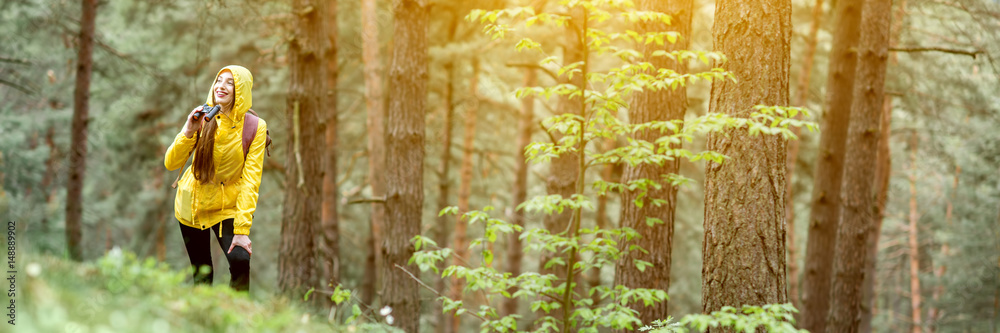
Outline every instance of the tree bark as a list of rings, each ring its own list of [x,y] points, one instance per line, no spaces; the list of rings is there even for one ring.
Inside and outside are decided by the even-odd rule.
[[[443,65],[447,79],[443,100],[444,106],[444,126],[442,138],[442,148],[438,173],[437,209],[440,211],[450,206],[449,200],[451,183],[449,179],[454,121],[454,90],[455,70],[453,61],[449,61]],[[433,236],[439,247],[444,248],[448,246],[448,236],[451,216],[439,216],[433,228]],[[434,302],[434,313],[438,315],[438,331],[444,333],[453,333],[451,322],[452,313],[446,313],[442,312],[443,305],[439,302]],[[449,27],[449,41],[453,41],[457,30],[458,18],[452,18]],[[447,280],[437,275],[436,279],[436,289],[442,291],[446,290]]]
[[[328,38],[324,23],[326,1],[294,0],[291,10],[295,13],[294,37],[289,44],[289,65],[291,74],[286,108],[288,123],[285,131],[292,134],[288,141],[285,178],[288,184],[284,198],[281,238],[278,259],[278,285],[280,290],[294,297],[300,297],[308,289],[316,286],[321,278],[318,265],[316,237],[322,228],[323,181],[298,181],[303,179],[314,180],[322,179],[325,165],[324,147],[326,135],[325,122],[329,115],[324,106],[327,76],[326,57]]]
[[[595,223],[598,229],[605,230],[609,229],[608,214],[608,198],[612,193],[607,193],[604,195],[598,196],[598,200],[595,215]],[[602,271],[600,267],[589,270],[587,280],[589,288],[593,288],[602,285],[601,277]],[[601,180],[608,182],[612,182],[614,165],[609,164],[600,166]],[[615,149],[615,140],[603,138],[599,140],[605,152]],[[592,307],[600,307],[602,295],[599,293],[595,293],[591,295]]]
[[[52,184],[56,176],[56,164],[59,158],[58,148],[54,141],[54,125],[50,125],[46,131],[45,142],[49,150],[49,156],[46,161],[46,170],[41,181],[40,187],[45,197],[45,201],[46,207],[54,199],[56,190],[55,192],[52,188]],[[41,220],[41,230],[46,233],[49,229],[49,218],[48,214],[44,214]]]
[[[936,268],[934,272],[935,278],[938,284],[935,288],[932,296],[933,300],[929,313],[930,331],[935,332],[938,326],[937,323],[940,318],[942,311],[938,306],[941,297],[944,293],[944,285],[943,278],[947,271],[947,262],[950,257],[950,245],[946,239],[942,242],[941,249],[941,255],[944,259],[939,267]],[[956,163],[954,179],[951,193],[947,199],[946,204],[945,220],[947,229],[951,229],[953,225],[953,218],[954,202],[956,201],[961,170],[961,166]]]
[[[361,0],[361,17],[363,30],[362,37],[362,55],[365,86],[365,92],[367,115],[366,120],[368,145],[368,177],[372,192],[372,196],[378,198],[383,196],[385,192],[384,178],[384,131],[383,116],[385,111],[382,102],[382,87],[381,66],[379,53],[378,20],[376,6],[376,0]],[[366,277],[362,293],[364,302],[372,305],[375,297],[375,286],[380,278],[376,267],[380,267],[381,260],[382,232],[385,218],[384,203],[373,203],[371,207],[370,230],[370,259],[366,265]]]
[[[473,59],[473,73],[470,79],[470,97],[465,112],[465,116],[463,144],[463,153],[460,168],[460,182],[458,194],[458,215],[455,222],[453,246],[454,252],[453,265],[461,265],[460,260],[464,260],[470,264],[472,260],[469,255],[467,237],[467,222],[462,220],[461,216],[470,210],[469,200],[471,195],[472,169],[472,163],[477,114],[478,110],[478,97],[477,93],[479,68],[477,62]],[[457,278],[453,278],[450,287],[450,298],[461,301],[464,284]],[[451,321],[451,332],[459,332],[461,321],[460,316],[454,315]]]
[[[921,304],[922,303],[920,282],[919,277],[919,261],[918,224],[920,216],[917,206],[917,192],[916,188],[917,176],[917,169],[916,165],[917,161],[917,148],[919,140],[916,132],[911,132],[910,173],[908,176],[909,186],[909,209],[908,220],[909,222],[908,239],[909,276],[911,303],[911,333],[919,333],[922,331]]]
[[[862,31],[847,146],[851,148],[846,152],[842,200],[841,222],[837,230],[838,241],[836,245],[833,287],[830,292],[832,300],[827,320],[826,332],[859,332],[862,294],[868,238],[873,232],[876,209],[874,185],[877,149],[881,133],[879,123],[883,108],[892,0],[865,0],[862,12]]]
[[[788,271],[788,287],[789,299],[795,307],[801,308],[799,293],[799,286],[800,270],[798,262],[799,255],[796,240],[795,227],[794,190],[794,178],[801,139],[788,142],[788,151],[786,159],[787,181],[785,195],[786,225],[786,239]],[[800,72],[796,100],[794,105],[807,108],[808,100],[808,94],[817,45],[817,37],[823,16],[823,6],[824,0],[816,0],[812,10],[812,20],[809,34],[806,41],[806,49],[804,62]],[[800,135],[800,127],[795,127],[791,130],[797,135]]]
[[[878,155],[875,184],[877,186],[876,197],[878,208],[874,229],[868,241],[864,288],[863,292],[862,315],[860,331],[867,333],[872,331],[872,320],[876,312],[875,296],[875,288],[877,276],[877,266],[878,246],[882,227],[885,216],[886,205],[891,175],[891,155],[890,146],[893,99],[891,95],[885,95],[880,128],[882,135],[879,140]],[[897,45],[902,29],[902,23],[906,10],[906,0],[900,0],[892,24],[890,49]],[[897,62],[897,52],[889,53],[889,63],[894,66]]]
[[[93,51],[95,24],[97,5],[97,0],[81,0],[82,10],[80,23],[79,42],[77,57],[72,124],[72,136],[70,154],[70,162],[68,170],[66,208],[66,221],[65,225],[68,253],[71,260],[78,261],[83,261],[81,222],[82,223],[83,200],[82,195],[86,170],[87,144],[87,128],[89,120],[89,100],[91,77],[93,66]]]
[[[526,147],[531,143],[532,130],[534,126],[534,95],[527,95],[521,99],[522,106],[518,124],[517,149],[515,156],[515,178],[513,184],[511,206],[514,207],[527,200],[527,183],[529,166],[523,155]],[[523,245],[519,237],[519,233],[511,233],[508,238],[507,249],[508,257],[506,271],[515,277],[520,275],[523,261]],[[502,317],[518,313],[518,300],[514,298],[505,298],[502,307]],[[524,211],[512,207],[510,221],[513,225],[525,226],[525,215]],[[536,69],[528,68],[524,70],[524,86],[529,87],[537,85]],[[512,289],[508,291],[512,294],[517,290]]]
[[[337,10],[336,1],[330,1],[327,6],[326,23],[326,35],[329,41],[329,47],[326,52],[324,61],[327,68],[324,110],[325,122],[324,173],[323,172],[321,224],[322,234],[319,258],[323,260],[322,287],[328,287],[333,288],[339,284],[340,279],[339,256],[340,252],[339,239],[339,225],[337,209],[338,198],[337,173],[337,154],[338,150],[337,129],[338,74],[337,43]]]
[[[579,166],[578,154],[572,153],[566,153],[551,160],[549,177],[546,181],[546,190],[549,195],[559,195],[567,199],[576,193],[576,182],[580,171]],[[564,32],[563,64],[570,64],[583,61],[586,48],[583,44],[583,32],[578,30],[577,25],[571,24]],[[560,213],[555,213],[545,216],[544,223],[546,230],[553,234],[560,233],[568,229],[572,215],[572,210],[567,209]],[[579,115],[582,105],[582,98],[570,98],[566,96],[560,96],[555,115],[572,114]],[[540,257],[539,270],[540,274],[554,274],[562,280],[566,278],[566,267],[555,266],[545,270],[545,263],[561,253],[545,253]],[[582,22],[583,16],[583,9],[579,6],[569,9],[569,14],[575,22]],[[563,82],[579,87],[583,87],[584,81],[582,75],[575,75],[569,80],[562,78]],[[555,131],[552,136],[557,140],[561,139],[563,135]]]
[[[868,239],[866,247],[865,278],[863,289],[862,317],[859,332],[872,332],[872,319],[874,315],[876,298],[875,291],[877,272],[876,266],[881,228],[886,214],[886,206],[891,174],[891,151],[890,151],[892,100],[891,96],[886,96],[882,111],[880,128],[882,135],[879,139],[875,177],[877,212],[875,223],[872,234]]]
[[[706,168],[704,240],[703,247],[702,296],[703,314],[719,310],[724,306],[761,305],[787,302],[786,286],[784,205],[786,141],[778,136],[750,136],[745,129],[731,129],[722,134],[711,134],[708,140],[708,149],[730,157],[723,163],[708,162]],[[749,117],[754,105],[788,105],[791,25],[791,2],[786,0],[754,1],[722,0],[717,4],[713,32],[715,49],[731,59],[724,65],[738,81],[720,80],[713,82],[709,112],[720,112],[736,117]]]
[[[862,0],[837,0],[834,11],[835,20],[827,83],[825,118],[821,126],[819,156],[813,178],[815,182],[812,194],[805,264],[806,268],[802,291],[802,328],[814,332],[824,332],[830,301],[830,290],[834,259],[833,255],[837,240],[837,226],[840,220],[841,206],[841,191],[846,141],[851,114],[855,80],[855,71],[862,10]]]
[[[623,183],[640,179],[650,179],[661,183],[661,190],[650,189],[642,208],[632,203],[643,194],[638,191],[626,191],[622,193],[621,226],[635,229],[641,236],[630,241],[621,242],[620,248],[624,251],[633,245],[637,245],[649,252],[633,251],[621,257],[616,263],[615,285],[622,285],[629,288],[645,288],[669,291],[675,212],[677,200],[677,188],[671,185],[664,177],[679,172],[679,160],[675,159],[659,165],[652,164],[626,165],[621,181]],[[658,21],[641,23],[637,28],[638,33],[669,31],[675,31],[682,36],[677,42],[660,47],[655,44],[644,44],[639,47],[646,60],[658,69],[669,69],[681,74],[687,73],[687,65],[665,58],[651,56],[655,50],[663,49],[668,52],[688,49],[693,4],[692,0],[674,1],[643,0],[637,3],[637,9],[667,13],[673,17],[671,26]],[[633,125],[655,121],[683,120],[687,106],[686,89],[682,86],[677,89],[647,90],[634,93],[628,118]],[[668,302],[664,301],[650,306],[635,301],[630,306],[645,325],[668,317]],[[662,135],[657,131],[634,132],[631,139],[653,143]],[[641,270],[636,267],[635,260],[641,260],[651,263],[651,267]],[[649,225],[646,218],[655,218],[661,220],[662,224]],[[652,199],[663,199],[665,203],[658,206],[651,203]]]
[[[394,22],[394,42],[389,73],[389,111],[387,115],[386,158],[386,212],[387,222],[393,228],[387,228],[384,252],[383,289],[382,295],[383,303],[390,307],[395,318],[394,326],[406,332],[417,332],[419,327],[420,303],[418,291],[419,285],[397,265],[416,272],[416,267],[407,264],[414,251],[410,240],[420,233],[423,202],[423,168],[425,133],[425,121],[424,116],[427,91],[427,51],[428,3],[422,0],[395,0],[393,4]]]

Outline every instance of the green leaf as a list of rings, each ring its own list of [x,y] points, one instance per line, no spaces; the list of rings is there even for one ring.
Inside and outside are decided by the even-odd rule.
[[[309,296],[314,292],[315,288],[311,288],[305,293],[304,297],[304,301],[308,301]]]
[[[493,254],[492,252],[488,250],[484,250],[483,253],[484,261],[487,266],[492,264],[493,260]]]

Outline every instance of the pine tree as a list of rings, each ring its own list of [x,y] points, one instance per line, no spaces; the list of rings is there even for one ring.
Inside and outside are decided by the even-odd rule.
[[[395,321],[393,325],[407,332],[417,332],[419,327],[420,305],[417,282],[404,269],[415,250],[410,239],[420,234],[423,203],[423,168],[425,133],[424,107],[427,96],[427,32],[429,20],[428,3],[423,0],[397,0],[393,2],[394,22],[393,38],[394,42],[389,71],[389,103],[386,121],[387,132],[386,141],[386,222],[393,227],[385,229],[382,302],[391,308]]]
[[[847,130],[852,111],[851,104],[855,79],[856,49],[860,34],[861,0],[841,0],[836,2],[834,13],[834,32],[828,72],[825,108],[825,118],[821,124],[819,154],[813,177],[815,181],[812,194],[805,262],[805,272],[802,291],[802,327],[813,332],[821,332],[825,329],[833,267],[833,255],[835,247],[841,206],[840,197]]]
[[[362,55],[365,92],[368,159],[368,177],[373,197],[384,199],[385,188],[384,179],[384,115],[385,111],[383,101],[381,63],[379,52],[379,33],[375,0],[361,0],[362,39]],[[384,201],[371,204],[372,211],[369,226],[370,234],[368,259],[366,259],[365,278],[362,294],[362,298],[366,304],[373,304],[376,286],[379,280],[378,265],[381,261],[382,234],[385,224],[385,210]]]
[[[323,114],[325,121],[325,145],[323,149],[323,170],[321,225],[321,233],[322,237],[319,241],[319,252],[317,257],[322,259],[323,269],[320,288],[335,287],[340,283],[340,235],[337,208],[338,201],[337,166],[338,141],[337,137],[338,115],[337,105],[338,89],[337,28],[337,6],[336,1],[332,1],[327,4],[327,12],[324,24],[329,45],[323,61],[327,69],[324,96],[325,100]]]
[[[835,256],[830,308],[826,325],[826,332],[858,332],[860,323],[865,264],[867,254],[867,239],[873,231],[877,206],[874,183],[878,142],[880,137],[880,121],[884,99],[886,65],[888,53],[891,0],[865,0],[862,16],[860,50],[854,87],[851,121],[849,129],[845,162],[842,200],[844,204],[841,214],[841,221],[837,229],[838,237]]]
[[[644,288],[669,290],[674,226],[674,217],[677,200],[677,187],[671,185],[665,176],[678,173],[680,159],[675,159],[661,164],[640,164],[625,167],[621,183],[647,179],[659,182],[662,188],[644,193],[637,191],[626,191],[622,195],[621,226],[635,229],[642,237],[621,243],[622,249],[637,245],[649,252],[631,252],[616,262],[615,285],[623,285],[630,288]],[[647,60],[657,68],[664,68],[684,74],[687,66],[680,62],[661,57],[652,57],[653,52],[662,49],[668,52],[688,49],[691,21],[692,1],[672,1],[668,2],[647,0],[637,3],[637,10],[646,10],[666,13],[672,17],[670,25],[654,20],[642,23],[637,32],[641,34],[654,32],[675,31],[681,36],[676,43],[669,43],[662,47],[654,43],[639,46]],[[687,105],[686,87],[673,89],[649,90],[635,93],[629,109],[629,119],[632,124],[639,124],[654,121],[683,120]],[[646,306],[641,303],[632,304],[632,309],[638,311],[640,320],[647,323],[668,317],[666,301],[653,306]],[[653,142],[661,136],[657,131],[647,130],[632,134],[632,139]],[[629,204],[637,200],[643,200],[643,196],[653,199],[663,199],[665,203],[637,205]],[[652,267],[641,269],[632,262],[637,259],[652,263]],[[655,218],[655,223],[648,223]]]
[[[90,95],[91,75],[93,67],[93,54],[94,36],[97,7],[97,0],[81,0],[82,10],[80,23],[79,42],[77,52],[76,75],[72,124],[72,146],[70,150],[70,163],[68,171],[66,206],[66,228],[67,248],[70,258],[77,261],[83,261],[81,222],[82,218],[83,202],[82,193],[86,171],[87,143],[87,133]]]
[[[709,135],[708,149],[728,156],[724,163],[708,162],[706,168],[702,292],[703,314],[719,310],[724,306],[762,305],[786,302],[784,202],[786,142],[782,137],[752,135],[740,129],[728,129],[722,134]],[[791,35],[791,3],[787,0],[753,1],[724,0],[717,3],[713,33],[716,51],[723,53],[731,60],[724,65],[737,81],[713,81],[711,96],[710,112],[724,113],[734,117],[748,117],[756,104],[775,105],[788,105],[789,47]]]
[[[303,295],[308,288],[315,287],[321,277],[320,262],[317,258],[317,235],[321,230],[321,212],[323,200],[323,177],[325,162],[324,146],[326,135],[325,121],[328,115],[325,100],[327,73],[325,60],[328,44],[327,30],[323,20],[327,15],[325,1],[295,0],[291,9],[296,13],[293,34],[294,38],[289,42],[290,78],[287,100],[287,122],[286,133],[291,133],[288,140],[285,170],[286,187],[283,208],[281,238],[278,259],[278,285],[281,290],[294,296]]]

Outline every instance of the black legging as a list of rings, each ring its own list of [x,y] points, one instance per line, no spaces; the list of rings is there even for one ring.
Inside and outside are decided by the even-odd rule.
[[[210,238],[216,238],[224,254],[228,251],[234,236],[234,219],[227,219],[209,229],[201,230],[184,225],[180,223],[181,233],[192,265],[195,284],[206,284],[211,285],[213,281],[213,268]],[[230,287],[237,291],[248,291],[250,280],[250,255],[243,247],[235,246],[231,253],[225,254],[229,263],[231,275]],[[220,225],[223,234],[218,238]],[[213,237],[211,229],[217,234]]]

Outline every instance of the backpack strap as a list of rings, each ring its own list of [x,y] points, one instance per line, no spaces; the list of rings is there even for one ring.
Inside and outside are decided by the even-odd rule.
[[[250,146],[254,140],[258,126],[259,118],[251,108],[244,116],[243,133],[242,139],[244,156],[245,161],[249,151]]]

